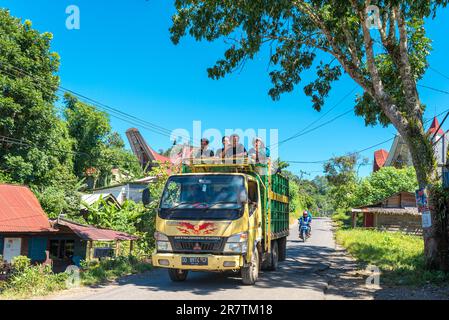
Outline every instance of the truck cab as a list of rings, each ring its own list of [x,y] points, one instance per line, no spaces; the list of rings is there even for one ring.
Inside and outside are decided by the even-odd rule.
[[[222,165],[204,165],[203,169],[189,167],[184,173],[170,176],[166,183],[161,199],[156,220],[156,250],[152,257],[153,265],[158,267],[167,268],[170,278],[174,281],[182,281],[186,279],[189,271],[241,271],[243,284],[254,284],[257,280],[260,269],[263,265],[269,269],[275,268],[279,257],[279,247],[276,241],[276,252],[270,249],[272,243],[270,229],[271,223],[267,187],[259,174],[251,170],[234,170],[242,167],[242,165],[232,166],[233,170]],[[211,170],[219,167],[226,170]]]

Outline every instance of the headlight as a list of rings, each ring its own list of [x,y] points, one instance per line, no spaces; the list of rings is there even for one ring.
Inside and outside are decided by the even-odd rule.
[[[172,247],[170,242],[169,241],[168,237],[164,234],[159,232],[155,232],[154,235],[154,236],[156,240],[156,247],[157,251],[172,251]]]
[[[160,251],[172,251],[172,247],[170,243],[171,242],[165,241],[158,241],[156,242],[157,250]]]
[[[235,234],[228,238],[227,242],[224,248],[224,252],[227,253],[245,253],[247,252],[248,242],[248,233],[244,232],[244,233]]]

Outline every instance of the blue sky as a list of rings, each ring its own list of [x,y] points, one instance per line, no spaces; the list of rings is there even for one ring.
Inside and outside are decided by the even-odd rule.
[[[206,69],[222,56],[225,44],[220,41],[215,43],[197,42],[190,38],[184,38],[177,47],[170,42],[168,30],[174,10],[172,0],[140,0],[126,1],[48,0],[42,1],[16,0],[10,1],[0,0],[0,7],[8,8],[14,16],[31,20],[35,29],[54,33],[52,49],[60,54],[61,60],[60,76],[62,86],[106,104],[168,129],[183,128],[191,131],[193,120],[202,120],[202,128],[233,129],[279,129],[279,141],[296,133],[330,109],[354,88],[354,82],[346,76],[336,83],[321,114],[312,109],[309,98],[303,94],[302,86],[298,86],[294,92],[283,96],[280,101],[273,102],[267,94],[270,84],[267,70],[268,64],[268,49],[261,52],[253,61],[249,61],[241,71],[218,81],[207,78]],[[280,157],[285,160],[308,161],[324,160],[334,156],[363,149],[392,137],[395,132],[394,128],[365,127],[363,119],[350,113],[332,123],[306,135],[283,144],[279,151]],[[440,12],[436,20],[429,21],[427,25],[428,34],[433,41],[433,51],[429,59],[431,66],[444,74],[449,75],[447,31],[449,27],[449,9]],[[449,108],[449,100],[447,95],[420,88],[421,99],[427,105],[426,118]],[[68,30],[65,26],[66,15],[65,8],[73,3],[81,9],[81,30]],[[142,133],[150,145],[156,150],[170,147],[169,138],[141,128]],[[420,83],[449,91],[449,80],[429,69],[426,76]],[[316,124],[323,123],[354,106],[352,95]],[[322,164],[292,164],[290,169],[295,172],[306,170],[313,176],[321,172]],[[123,136],[130,124],[111,117],[113,128]],[[371,173],[371,165],[360,169],[361,176]],[[361,154],[372,159],[374,149]],[[303,75],[304,84],[311,80],[310,73]],[[390,142],[380,146],[389,150]]]

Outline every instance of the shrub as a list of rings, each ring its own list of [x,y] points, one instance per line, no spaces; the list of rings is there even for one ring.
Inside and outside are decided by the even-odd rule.
[[[338,226],[341,227],[345,226],[349,227],[351,224],[351,216],[346,213],[346,210],[342,209],[337,209],[335,214],[333,215],[332,216],[332,220],[337,223]]]
[[[15,273],[19,273],[23,272],[27,269],[30,268],[31,262],[31,261],[28,257],[24,256],[19,256],[14,258],[13,257],[12,264],[13,270]]]
[[[97,261],[92,261],[88,263],[83,262],[82,266],[85,270],[81,274],[81,280],[84,285],[94,285],[115,279],[119,277],[131,274],[139,273],[147,271],[151,269],[151,265],[143,262],[133,256],[119,256],[114,258]]]
[[[20,258],[20,264],[17,264],[17,259],[15,259],[16,262],[14,270],[11,276],[3,285],[1,289],[1,295],[6,298],[22,299],[34,296],[40,296],[48,294],[55,291],[65,289],[66,285],[67,274],[63,273],[59,274],[55,274],[51,271],[51,267],[48,265],[44,265],[30,266],[23,268],[26,264],[28,260]]]

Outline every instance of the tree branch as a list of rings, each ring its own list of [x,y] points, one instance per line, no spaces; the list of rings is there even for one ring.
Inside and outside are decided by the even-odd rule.
[[[328,51],[331,54],[337,59],[347,74],[348,73],[367,93],[374,94],[373,89],[371,85],[367,79],[363,75],[357,65],[353,62],[347,59],[346,56],[340,49],[336,43],[330,31],[323,22],[323,19],[317,14],[318,10],[314,8],[309,4],[300,0],[296,0],[292,2],[301,12],[307,15],[316,26],[318,28],[319,28],[326,38],[332,50]]]
[[[408,106],[415,115],[418,119],[422,119],[422,112],[419,98],[418,93],[416,89],[416,84],[413,73],[408,54],[408,41],[406,25],[403,15],[399,8],[395,6],[394,10],[398,26],[399,32],[399,57],[398,61],[399,63],[398,67],[404,88],[404,93],[406,102]]]
[[[373,99],[379,104],[385,113],[399,131],[400,133],[404,133],[406,127],[408,122],[402,115],[392,99],[385,91],[375,60],[373,46],[373,41],[366,23],[368,17],[366,13],[366,9],[369,5],[371,1],[366,0],[364,7],[360,11],[355,0],[351,0],[354,10],[358,13],[363,33],[364,44],[368,69],[371,76],[374,90],[374,95],[372,95]]]

